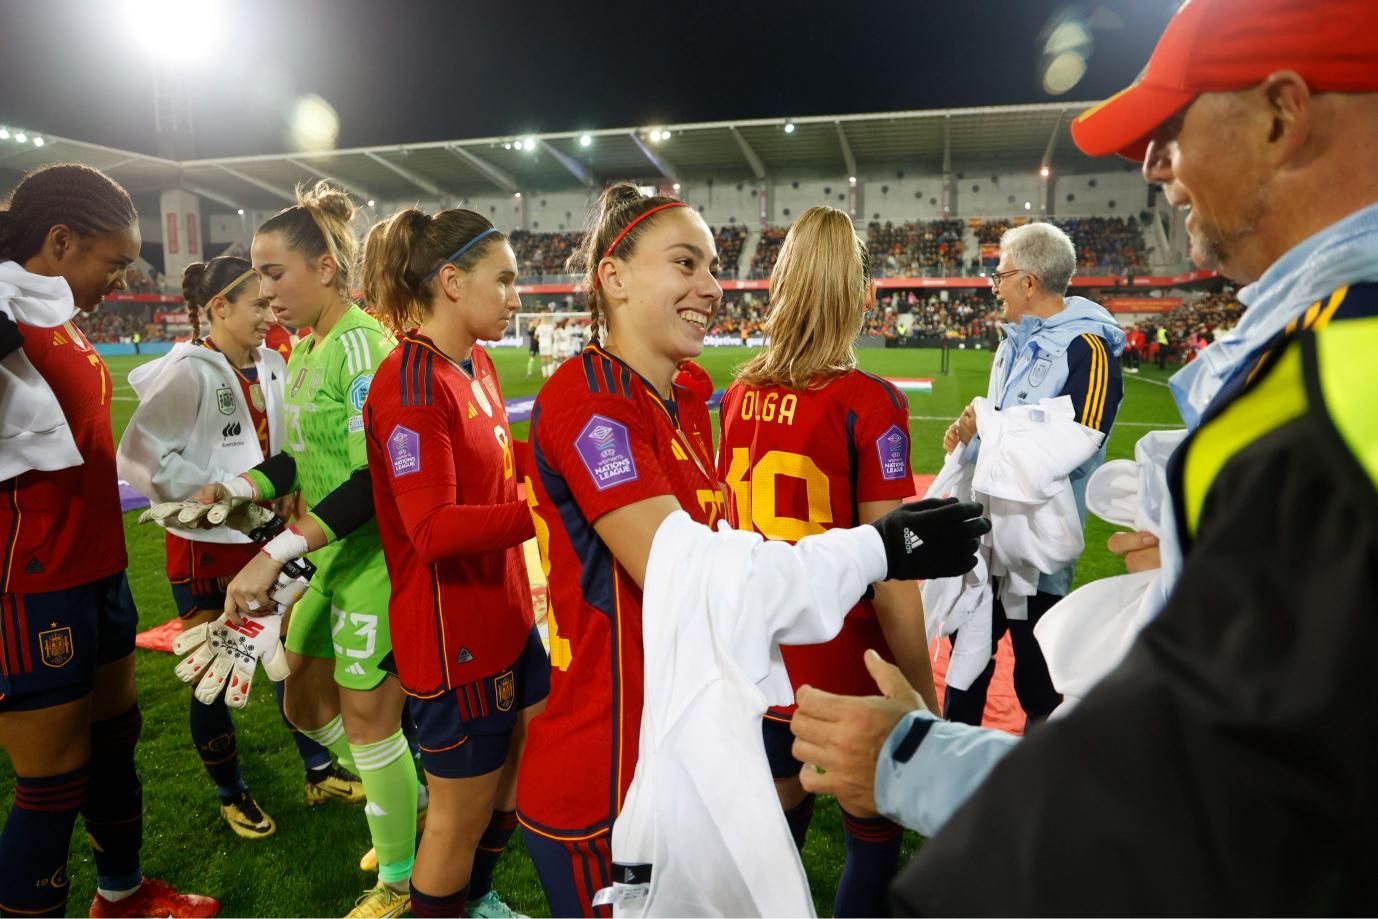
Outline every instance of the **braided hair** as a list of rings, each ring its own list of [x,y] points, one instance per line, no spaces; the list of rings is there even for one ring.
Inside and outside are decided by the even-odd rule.
[[[137,224],[137,213],[130,197],[124,188],[101,171],[81,164],[67,163],[47,166],[28,173],[13,191],[0,214],[0,261],[11,260],[22,263],[39,253],[51,227],[64,224],[78,237],[97,237],[121,231]]]

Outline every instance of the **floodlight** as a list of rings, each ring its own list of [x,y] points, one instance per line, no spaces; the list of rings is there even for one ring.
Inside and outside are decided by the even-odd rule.
[[[586,133],[579,136],[579,145],[582,147],[587,147],[591,145],[592,139],[590,135]]]

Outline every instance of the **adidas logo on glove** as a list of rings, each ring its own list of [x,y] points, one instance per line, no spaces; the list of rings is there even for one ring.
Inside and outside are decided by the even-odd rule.
[[[906,554],[912,554],[913,551],[923,545],[923,540],[912,531],[906,527],[903,531]]]

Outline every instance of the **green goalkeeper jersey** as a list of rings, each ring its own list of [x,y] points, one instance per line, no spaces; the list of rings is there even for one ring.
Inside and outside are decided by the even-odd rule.
[[[294,347],[289,361],[285,400],[287,442],[285,448],[295,461],[298,484],[309,507],[315,507],[323,498],[346,481],[355,470],[368,466],[362,410],[373,375],[396,341],[373,317],[353,305],[323,339],[314,334]],[[364,531],[377,541],[376,525],[371,521]]]

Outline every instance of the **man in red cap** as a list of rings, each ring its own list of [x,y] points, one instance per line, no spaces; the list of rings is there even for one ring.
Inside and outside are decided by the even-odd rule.
[[[802,689],[793,726],[807,789],[835,793],[850,811],[875,810],[933,837],[892,889],[898,910],[935,914],[1088,914],[1350,913],[1373,910],[1378,866],[1378,784],[1372,780],[1378,737],[1372,662],[1378,639],[1372,584],[1378,564],[1378,207],[1378,4],[1371,0],[1189,0],[1169,24],[1140,81],[1074,121],[1072,135],[1084,152],[1141,157],[1146,180],[1161,184],[1169,202],[1185,209],[1192,259],[1238,281],[1247,310],[1242,323],[1174,377],[1173,390],[1191,433],[1168,467],[1174,516],[1161,555],[1171,595],[1124,660],[1076,709],[1024,740],[934,719],[891,666],[867,656],[883,695],[858,700]]]

